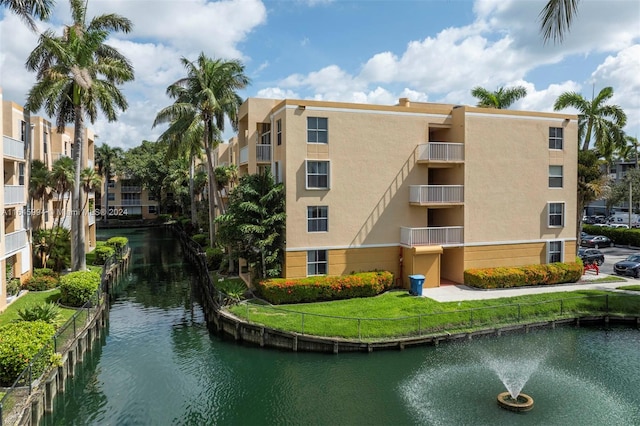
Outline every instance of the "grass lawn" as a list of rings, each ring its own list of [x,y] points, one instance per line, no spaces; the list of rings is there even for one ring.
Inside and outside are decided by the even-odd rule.
[[[625,290],[637,291],[640,291],[640,285],[630,285],[626,286],[622,286],[616,288],[618,289]]]
[[[610,282],[624,282],[628,281],[624,278],[619,276],[612,275],[608,275],[608,276],[599,277],[594,279],[585,280],[583,281],[589,283]]]
[[[14,320],[19,319],[18,311],[27,307],[49,302],[55,303],[60,297],[60,289],[52,289],[54,290],[39,292],[30,292],[24,295],[9,305],[0,315],[0,326],[4,325]],[[76,311],[75,309],[63,308],[61,306],[61,323],[65,322],[74,315]]]
[[[316,303],[270,306],[258,301],[252,301],[231,307],[229,311],[242,318],[277,329],[315,335],[336,337],[370,339],[406,336],[450,331],[461,331],[529,321],[539,321],[592,313],[603,312],[608,302],[609,311],[637,315],[640,310],[640,297],[593,290],[581,290],[559,294],[551,293],[485,300],[440,303],[428,298],[411,296],[405,291],[393,291],[375,297]]]

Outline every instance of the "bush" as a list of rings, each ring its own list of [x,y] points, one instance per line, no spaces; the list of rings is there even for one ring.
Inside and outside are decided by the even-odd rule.
[[[195,234],[191,237],[193,241],[203,247],[208,245],[208,235],[203,233],[198,233],[200,234]]]
[[[8,296],[12,296],[17,294],[20,290],[21,286],[20,279],[18,278],[10,278],[7,282],[6,291]]]
[[[71,246],[70,231],[62,227],[56,227],[51,229],[41,229],[34,232],[33,239],[33,245],[34,265],[50,268],[58,272],[70,265],[71,261]],[[44,252],[47,256],[46,265],[42,265],[42,255]]]
[[[33,362],[32,377],[39,377],[49,365],[49,361],[53,352],[53,345],[49,344],[55,333],[54,326],[42,321],[34,321],[32,322],[16,322],[10,323],[0,328],[0,386],[11,386],[30,362]],[[34,359],[43,349],[45,355]]]
[[[60,281],[61,299],[61,303],[68,306],[77,307],[82,307],[87,301],[92,301],[100,285],[101,278],[99,274],[91,271],[76,271],[63,276]]]
[[[43,321],[49,324],[53,324],[55,326],[61,317],[61,312],[59,307],[55,303],[48,302],[28,307],[18,310],[18,315],[22,321]]]
[[[104,265],[107,259],[112,256],[115,252],[114,246],[106,245],[101,245],[96,247],[94,251],[95,255],[94,265]]]
[[[256,288],[264,298],[271,303],[278,304],[288,303],[311,302],[374,296],[390,289],[393,284],[393,274],[386,271],[370,272],[339,276],[320,276],[297,279],[285,279],[279,278],[259,281]]]
[[[120,257],[124,254],[124,250],[128,243],[128,238],[122,236],[110,237],[106,242],[106,246],[113,248],[116,254]]]
[[[208,247],[205,249],[206,255],[206,259],[208,270],[215,271],[219,270],[224,256],[224,252],[221,248],[217,247],[211,248],[213,247]]]
[[[52,289],[58,287],[59,283],[58,278],[52,276],[44,275],[38,276],[34,274],[34,275],[27,280],[24,285],[24,288],[30,291],[44,291]]]
[[[35,268],[33,271],[33,276],[40,277],[45,276],[52,277],[57,279],[59,278],[59,274],[55,271],[49,268]]]
[[[505,288],[540,285],[549,285],[573,282],[577,282],[583,274],[583,266],[581,261],[577,261],[572,263],[558,263],[531,265],[519,267],[505,267],[469,269],[464,271],[464,283],[469,286],[486,289]]]

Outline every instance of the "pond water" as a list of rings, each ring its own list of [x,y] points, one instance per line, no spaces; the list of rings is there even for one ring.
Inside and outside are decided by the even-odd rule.
[[[41,425],[345,425],[564,425],[571,424],[640,426],[640,330],[628,329],[561,328],[550,330],[396,351],[333,354],[293,353],[240,345],[209,334],[200,305],[192,289],[192,270],[183,258],[179,242],[169,231],[151,228],[101,231],[98,238],[126,234],[133,250],[129,274],[111,308],[108,330],[67,384],[66,393],[56,399],[54,414],[45,416]],[[526,373],[530,375],[522,390],[534,398],[536,407],[525,415],[509,412],[497,407],[496,395],[506,390],[502,380]]]

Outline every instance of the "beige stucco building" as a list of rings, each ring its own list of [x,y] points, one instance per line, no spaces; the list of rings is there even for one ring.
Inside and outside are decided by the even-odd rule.
[[[101,190],[98,202],[98,210],[101,214],[103,220],[105,214],[111,219],[129,219],[133,218],[147,220],[157,219],[159,212],[159,202],[147,189],[136,183],[122,176],[115,176],[108,182],[106,195]]]
[[[408,286],[408,275],[424,274],[426,287],[438,286],[443,282],[463,282],[463,270],[479,267],[512,266],[574,260],[576,243],[577,116],[565,114],[488,109],[466,106],[410,102],[407,98],[392,106],[287,99],[283,100],[250,98],[241,107],[239,115],[239,134],[225,154],[237,164],[241,175],[270,167],[277,181],[284,182],[286,190],[286,253],[284,275],[291,278],[325,274],[336,275],[379,269],[394,272],[399,285]]]

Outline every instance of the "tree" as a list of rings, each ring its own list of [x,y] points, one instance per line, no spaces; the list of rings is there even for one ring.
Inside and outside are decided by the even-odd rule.
[[[220,215],[216,220],[219,226],[219,242],[233,248],[239,256],[247,260],[261,278],[281,276],[284,256],[285,221],[285,196],[283,183],[276,184],[269,169],[262,174],[246,175],[241,177],[238,186],[234,188],[229,197],[229,203],[227,213]]]
[[[141,145],[130,149],[125,152],[121,161],[122,173],[129,176],[130,180],[136,184],[141,186],[148,191],[150,195],[154,196],[156,200],[161,200],[162,195],[165,191],[167,183],[167,177],[169,173],[168,165],[166,161],[166,155],[167,147],[166,145],[144,140]]]
[[[209,237],[212,245],[215,241],[215,226],[217,189],[213,166],[213,151],[220,141],[220,135],[224,130],[225,118],[229,119],[233,128],[237,130],[237,116],[242,100],[236,92],[249,85],[249,79],[244,72],[244,66],[237,60],[224,61],[219,59],[213,60],[201,53],[196,61],[192,62],[183,57],[181,61],[187,70],[187,76],[175,82],[167,88],[167,94],[176,102],[158,112],[153,126],[165,123],[171,123],[165,134],[178,134],[185,129],[193,129],[203,125],[203,145],[207,160],[207,169],[209,189]],[[218,199],[218,205],[222,205]]]
[[[478,86],[473,88],[471,93],[478,101],[477,106],[487,108],[507,109],[516,101],[526,96],[527,92],[525,87],[519,86],[508,88],[501,87],[497,90],[493,92],[487,90]]]
[[[578,188],[577,211],[577,231],[576,235],[579,237],[582,224],[583,209],[590,203],[605,196],[609,190],[609,176],[603,173],[597,156],[592,150],[578,151],[578,179],[577,184]],[[581,238],[577,238],[578,244]]]
[[[575,92],[564,92],[559,96],[554,105],[556,111],[571,107],[578,110],[579,140],[583,140],[582,151],[588,150],[593,136],[595,148],[602,152],[610,150],[609,145],[620,147],[624,146],[624,133],[622,129],[626,124],[627,116],[619,105],[610,105],[605,102],[612,98],[614,92],[612,87],[605,87],[590,101],[586,100],[583,96]]]
[[[543,34],[543,38],[545,43],[551,39],[555,42],[562,42],[565,34],[570,28],[575,17],[578,11],[578,4],[580,0],[549,0],[539,15],[539,19],[541,22],[540,30]]]
[[[88,168],[83,169],[81,173],[81,180],[83,188],[84,193],[88,194],[88,193],[92,192],[100,188],[102,181],[99,175],[94,168]],[[85,211],[89,199],[88,195],[87,196],[84,201],[82,210]],[[91,214],[93,212],[88,212]]]
[[[238,176],[238,167],[234,164],[229,165],[224,165],[216,167],[214,171],[215,176],[219,195],[220,199],[222,199],[222,190],[225,189],[228,193],[231,188],[231,185],[235,184],[237,180]],[[226,212],[226,206],[223,201],[221,210],[223,214]]]
[[[103,209],[103,221],[107,222],[108,214],[108,206],[109,202],[108,197],[108,188],[109,182],[115,175],[114,171],[117,163],[121,160],[123,153],[122,149],[117,147],[112,147],[104,143],[101,146],[95,149],[95,159],[98,170],[98,174],[104,178],[104,191],[105,205]]]
[[[117,121],[117,110],[127,110],[127,102],[117,86],[134,78],[133,69],[129,61],[114,48],[104,43],[112,31],[130,32],[132,25],[128,19],[115,14],[104,14],[93,18],[90,23],[86,24],[87,3],[81,0],[70,0],[73,23],[64,27],[63,35],[58,38],[52,30],[48,30],[40,36],[38,44],[27,58],[26,69],[37,72],[37,82],[28,93],[26,109],[34,113],[43,108],[48,115],[56,118],[57,131],[63,133],[67,123],[74,123],[74,139],[72,155],[75,164],[74,181],[72,196],[72,271],[85,270],[86,265],[81,176],[85,116],[94,124],[100,108],[109,121]]]
[[[6,7],[23,20],[28,25],[31,30],[36,31],[37,29],[34,18],[42,20],[48,19],[55,2],[51,0],[0,0],[0,5]]]
[[[29,206],[32,215],[36,215],[40,217],[36,229],[40,229],[44,225],[44,229],[46,229],[46,222],[44,219],[44,213],[47,209],[48,202],[52,197],[50,181],[50,173],[45,163],[40,160],[32,160],[30,167],[28,193],[30,199]],[[40,201],[41,205],[41,209],[36,209],[33,203],[34,199]]]

